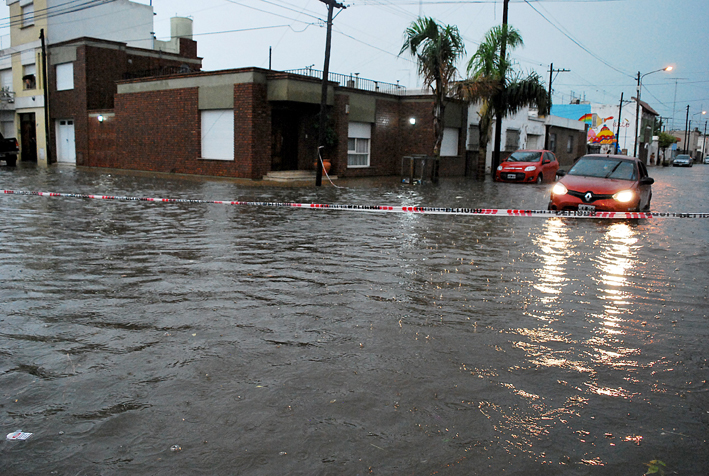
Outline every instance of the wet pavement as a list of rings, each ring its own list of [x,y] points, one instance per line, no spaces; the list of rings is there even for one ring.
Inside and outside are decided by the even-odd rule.
[[[667,463],[667,474],[709,474],[708,302],[709,220],[676,218],[629,221],[562,218],[507,218],[392,214],[212,204],[125,202],[0,194],[0,465],[3,474],[118,475],[238,474],[251,475],[469,475],[473,474],[642,475],[655,458]],[[444,179],[438,185],[407,186],[393,179],[338,181],[339,187],[300,187],[62,167],[0,167],[0,189],[196,199],[343,204],[545,209],[551,187]],[[709,212],[709,164],[690,168],[649,168],[654,179],[653,212]],[[28,441],[6,441],[4,435],[20,429],[34,434]]]

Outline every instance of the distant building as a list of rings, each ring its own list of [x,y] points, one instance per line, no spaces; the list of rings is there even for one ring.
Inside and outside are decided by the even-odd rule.
[[[517,149],[548,149],[555,153],[562,167],[572,165],[576,159],[586,153],[586,125],[578,121],[552,115],[544,117],[539,117],[536,110],[528,108],[523,108],[516,114],[504,118],[502,122],[501,161]],[[469,175],[479,177],[483,175],[492,173],[491,168],[494,144],[495,124],[493,123],[490,133],[490,141],[487,145],[486,158],[478,157],[480,146],[479,114],[480,104],[473,104],[469,106],[468,119],[468,169],[472,171]]]
[[[551,114],[583,122],[589,125],[587,140],[587,146],[590,153],[618,153],[632,156],[636,147],[635,138],[636,116],[636,108],[635,97],[623,105],[621,109],[619,105],[609,105],[586,103],[552,105]],[[658,131],[653,131],[654,120],[659,114],[644,101],[640,101],[641,119],[638,123],[638,136],[637,153],[639,158],[647,165],[649,159],[656,150],[651,150],[652,138]]]

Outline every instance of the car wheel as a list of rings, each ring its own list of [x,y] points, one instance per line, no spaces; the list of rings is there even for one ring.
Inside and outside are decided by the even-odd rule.
[[[543,181],[543,177],[542,173],[539,173],[537,177],[536,182],[537,184],[541,184]]]

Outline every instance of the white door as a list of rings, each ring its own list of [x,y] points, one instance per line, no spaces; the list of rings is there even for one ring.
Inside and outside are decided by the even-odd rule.
[[[65,163],[76,164],[75,136],[74,127],[74,121],[70,119],[56,121],[57,153],[57,161],[60,163]]]

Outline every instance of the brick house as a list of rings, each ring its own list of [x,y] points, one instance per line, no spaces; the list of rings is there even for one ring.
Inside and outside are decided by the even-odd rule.
[[[298,74],[255,68],[242,68],[222,71],[176,74],[169,76],[118,81],[113,110],[93,110],[87,116],[88,150],[82,165],[162,172],[243,178],[259,180],[276,171],[314,171],[317,154],[317,123],[321,94],[321,79]],[[346,86],[331,81],[328,85],[328,98],[331,140],[322,155],[332,161],[331,175],[350,177],[397,175],[401,173],[402,157],[413,154],[432,155],[433,144],[432,95],[395,94],[361,89],[351,81],[342,81]],[[462,103],[449,102],[446,112],[446,132],[440,165],[440,176],[464,175],[466,109]]]
[[[176,38],[179,50],[174,53],[150,49],[128,47],[125,43],[89,38],[79,38],[50,46],[48,67],[51,72],[48,76],[49,104],[50,143],[57,145],[53,152],[54,161],[82,165],[89,165],[89,121],[99,115],[101,111],[113,111],[117,81],[130,77],[167,74],[177,71],[200,71],[201,59],[197,57],[196,42],[188,38]],[[106,155],[107,151],[98,149],[97,154]]]

